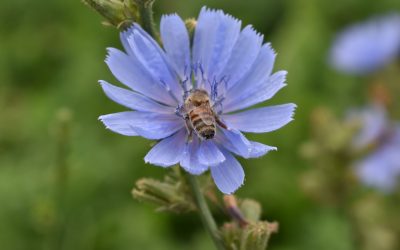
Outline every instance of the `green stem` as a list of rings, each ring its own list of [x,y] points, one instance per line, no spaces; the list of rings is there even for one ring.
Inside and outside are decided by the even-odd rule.
[[[154,27],[153,12],[152,8],[154,1],[155,0],[136,0],[137,6],[138,4],[138,9],[140,17],[140,22],[142,26],[142,27],[148,34],[154,38],[156,38],[156,33]]]
[[[188,174],[187,177],[189,183],[193,194],[195,199],[196,204],[204,226],[211,237],[215,245],[218,250],[224,250],[225,248],[221,240],[220,234],[215,221],[210,211],[206,201],[201,191],[197,180],[195,176]]]

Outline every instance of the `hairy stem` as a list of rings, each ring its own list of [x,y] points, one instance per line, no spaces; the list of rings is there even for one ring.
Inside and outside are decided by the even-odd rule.
[[[140,17],[140,22],[144,30],[150,35],[154,38],[156,39],[156,33],[154,27],[153,12],[152,8],[153,6],[154,0],[136,0],[137,6],[138,4],[138,9]]]
[[[194,196],[197,207],[204,226],[211,237],[215,245],[218,250],[224,250],[225,248],[223,243],[222,243],[218,228],[210,211],[206,201],[201,191],[197,180],[195,176],[188,174],[187,175],[187,179],[191,188],[192,192]]]

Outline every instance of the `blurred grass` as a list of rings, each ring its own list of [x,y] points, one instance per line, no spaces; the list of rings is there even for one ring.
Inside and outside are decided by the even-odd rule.
[[[85,7],[80,1],[38,1],[0,1],[0,247],[4,249],[211,249],[211,242],[206,236],[196,215],[177,216],[164,213],[154,213],[152,208],[131,199],[130,191],[137,179],[144,176],[160,177],[165,173],[163,169],[144,164],[143,158],[152,143],[140,138],[124,137],[107,131],[97,119],[98,115],[125,110],[106,98],[96,82],[101,78],[116,83],[104,63],[106,47],[121,47],[116,30],[103,27],[99,16]],[[314,0],[180,1],[158,0],[156,4],[156,15],[176,12],[184,18],[196,17],[201,6],[220,8],[243,21],[244,25],[253,24],[265,37],[278,53],[276,69],[289,70],[288,85],[269,104],[292,102],[297,104],[296,120],[277,132],[249,137],[267,144],[276,146],[280,149],[260,159],[242,161],[246,171],[246,184],[239,190],[238,195],[251,197],[263,203],[265,218],[280,221],[281,232],[272,238],[270,250],[346,250],[351,248],[347,222],[330,208],[315,206],[301,192],[298,185],[298,175],[308,167],[298,156],[298,145],[307,138],[309,131],[309,113],[315,106],[326,105],[339,112],[352,105],[362,103],[365,87],[363,79],[341,75],[330,70],[326,63],[326,56],[333,34],[345,25],[377,13],[400,9],[400,2],[395,0],[348,0],[324,1]],[[60,211],[54,201],[57,163],[57,113],[66,108],[72,113],[67,162],[69,170],[63,210],[65,216],[60,218]],[[54,237],[54,227],[62,225],[59,240]]]

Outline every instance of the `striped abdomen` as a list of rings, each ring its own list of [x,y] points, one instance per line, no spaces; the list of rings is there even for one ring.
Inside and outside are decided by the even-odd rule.
[[[216,132],[216,124],[214,116],[211,110],[200,106],[194,109],[189,113],[189,117],[192,127],[195,131],[197,135],[203,139],[212,139],[214,136]]]

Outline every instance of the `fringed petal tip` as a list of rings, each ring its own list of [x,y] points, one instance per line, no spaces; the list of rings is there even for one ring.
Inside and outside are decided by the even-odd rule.
[[[137,136],[137,134],[129,125],[126,119],[126,114],[130,112],[120,112],[122,113],[117,113],[99,116],[98,120],[99,120],[104,124],[105,128],[119,134],[127,136]]]
[[[257,142],[251,142],[251,146],[249,154],[249,157],[246,158],[258,158],[263,156],[271,151],[275,151],[279,150],[275,147],[270,146]]]
[[[144,159],[146,163],[148,163],[159,166],[164,167],[169,167],[178,163],[179,163],[182,157],[185,146],[185,140],[186,134],[184,129],[182,129],[173,135],[162,140],[155,145],[147,154]]]
[[[216,166],[210,168],[212,177],[216,185],[220,191],[226,194],[230,194],[234,193],[237,189],[243,185],[245,177],[244,171],[242,167],[238,161],[232,155],[232,154],[225,150],[222,151],[226,159],[224,162]]]
[[[272,54],[274,58],[276,57],[277,53],[275,50],[276,49],[273,49],[271,42],[268,42],[264,44],[263,47],[265,47],[272,52],[269,52]]]
[[[264,35],[259,32],[255,29],[253,25],[248,25],[244,27],[242,31],[243,32],[249,31],[257,37],[258,42],[261,43],[262,43],[264,39]]]
[[[198,168],[191,168],[193,167],[184,166],[180,165],[186,172],[192,175],[194,175],[198,176],[204,174],[208,169],[208,167]]]
[[[297,105],[293,103],[289,103],[288,105],[290,105],[292,109],[292,114],[291,118],[294,119],[294,115],[296,110],[298,106]]]
[[[106,50],[106,56],[104,60],[104,61],[107,65],[110,61],[110,57],[112,56],[113,51],[115,51],[118,49],[111,47],[107,47]]]
[[[161,17],[161,24],[165,19],[170,18],[177,18],[181,19],[179,15],[176,13],[172,13],[168,14],[163,14]]]

